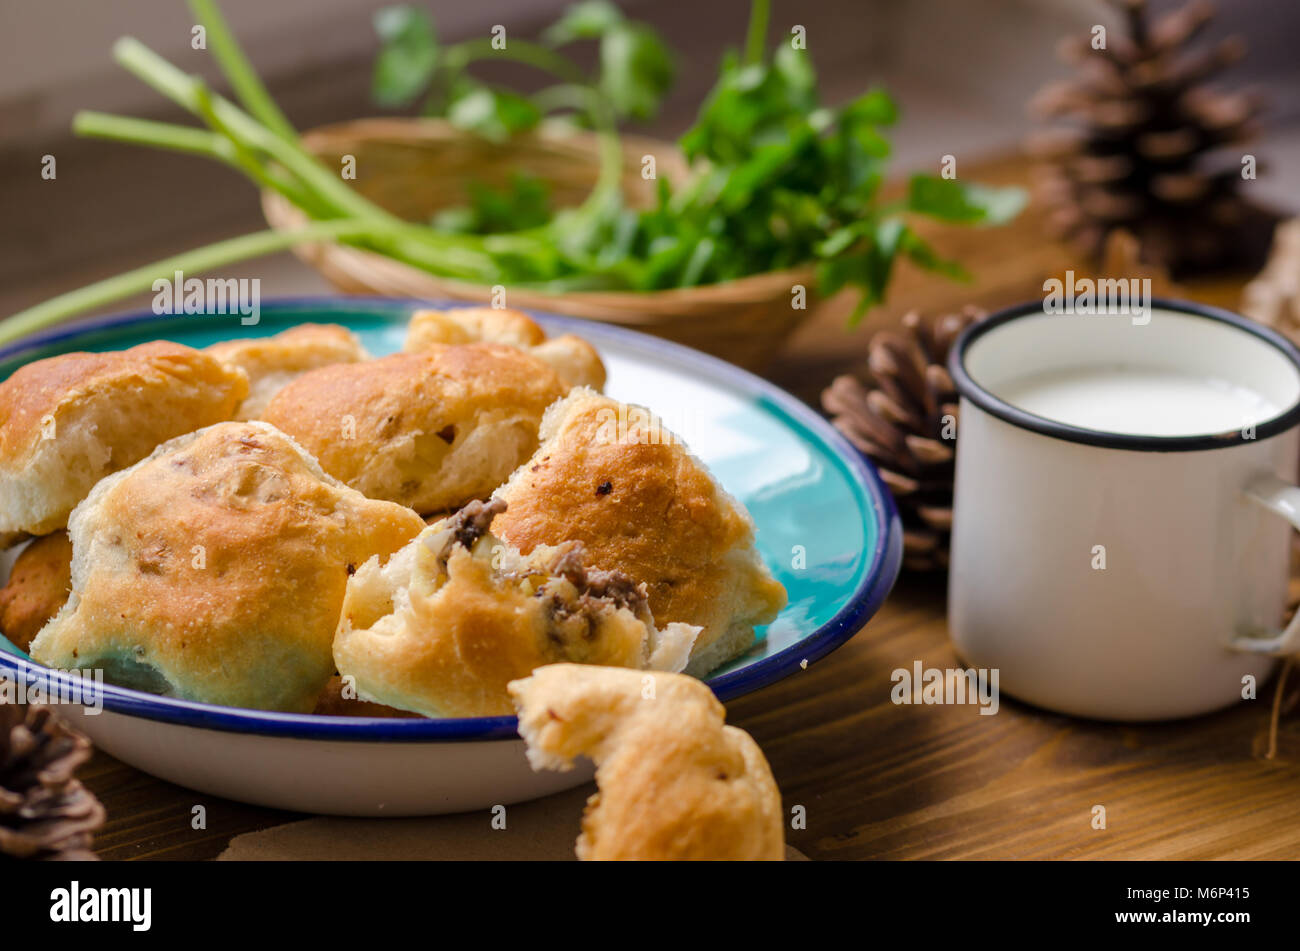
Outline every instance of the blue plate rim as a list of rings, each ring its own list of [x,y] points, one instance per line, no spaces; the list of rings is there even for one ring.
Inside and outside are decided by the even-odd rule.
[[[525,311],[545,323],[597,340],[601,338],[627,342],[640,349],[672,358],[673,365],[699,368],[709,376],[770,404],[821,438],[865,489],[880,525],[868,569],[847,603],[828,621],[799,642],[755,664],[705,680],[720,701],[724,702],[769,685],[826,656],[848,640],[880,607],[896,582],[902,563],[902,530],[894,500],[872,465],[833,426],[796,397],[748,371],[688,347],[617,326],[530,309]],[[150,694],[106,684],[100,688],[104,711],[196,728],[292,739],[399,742],[498,740],[518,739],[517,718],[512,716],[429,719],[333,717],[231,708]],[[272,297],[261,301],[261,312],[332,307],[373,309],[384,314],[399,310],[472,306],[465,301],[337,295]],[[0,360],[96,332],[121,329],[158,320],[160,315],[137,309],[65,325],[0,346]],[[49,693],[85,682],[0,648],[0,668],[20,674],[29,685],[40,685]]]

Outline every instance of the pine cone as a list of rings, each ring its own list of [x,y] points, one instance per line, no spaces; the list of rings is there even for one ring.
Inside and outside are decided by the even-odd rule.
[[[76,770],[93,752],[88,740],[65,725],[46,707],[0,703],[0,856],[48,859],[95,859],[90,849],[92,834],[104,821],[105,811],[96,797],[74,775]]]
[[[960,313],[946,315],[926,324],[915,311],[903,317],[903,331],[879,331],[869,343],[867,372],[862,377],[842,374],[822,393],[822,403],[836,427],[860,450],[872,460],[897,501],[904,528],[904,568],[925,571],[947,568],[951,526],[955,444],[955,425],[957,411],[957,394],[945,364],[952,344],[963,329],[986,316],[982,310],[970,306]]]
[[[1176,277],[1195,271],[1258,264],[1276,217],[1244,200],[1236,191],[1242,179],[1241,154],[1213,155],[1216,149],[1243,144],[1255,136],[1255,119],[1264,103],[1252,93],[1219,93],[1204,87],[1207,80],[1245,55],[1241,38],[1226,38],[1206,50],[1187,52],[1187,47],[1213,17],[1213,6],[1198,0],[1149,24],[1145,0],[1109,0],[1126,15],[1127,36],[1108,31],[1104,50],[1092,48],[1093,34],[1066,38],[1058,55],[1080,71],[1076,79],[1047,86],[1034,100],[1033,109],[1045,118],[1073,118],[1079,127],[1038,135],[1029,141],[1030,152],[1050,162],[1040,186],[1041,197],[1055,210],[1049,222],[1058,235],[1072,241],[1095,260],[1101,256],[1108,233],[1123,227],[1139,238],[1144,260],[1167,268]]]
[[[1265,267],[1244,289],[1242,311],[1254,319],[1283,333],[1294,342],[1300,342],[1300,218],[1293,218],[1279,225],[1274,234],[1272,251]]]

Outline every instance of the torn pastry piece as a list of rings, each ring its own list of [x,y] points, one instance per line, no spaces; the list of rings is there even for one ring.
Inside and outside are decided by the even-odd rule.
[[[579,546],[538,547],[528,558],[500,543],[487,530],[502,504],[472,502],[455,515],[437,522],[382,566],[374,559],[360,566],[349,581],[333,652],[339,674],[353,677],[360,697],[433,717],[503,715],[512,712],[506,684],[542,665],[561,661],[680,671],[699,628],[676,623],[657,629],[643,588],[620,574],[587,569]]]
[[[69,513],[102,477],[140,461],[160,444],[176,436],[231,418],[249,389],[244,371],[229,367],[210,354],[161,340],[117,352],[64,354],[24,365],[0,385],[0,538],[48,534],[66,526]]]
[[[306,372],[324,366],[342,363],[356,363],[370,358],[355,334],[340,325],[300,324],[270,337],[229,340],[210,345],[206,350],[226,364],[243,370],[249,379],[249,392],[234,415],[237,420],[258,419],[276,393],[294,379]]]
[[[437,344],[461,344],[477,342],[499,343],[525,350],[547,363],[571,386],[587,386],[599,390],[605,383],[606,371],[597,351],[590,343],[573,333],[548,339],[542,327],[522,312],[503,308],[462,307],[443,310],[418,310],[410,320],[404,348],[406,352],[417,352]]]
[[[700,677],[747,650],[754,642],[754,626],[772,622],[786,602],[785,589],[771,576],[755,546],[754,525],[745,508],[720,487],[706,468],[647,410],[618,402],[583,388],[548,409],[540,430],[542,445],[496,494],[509,508],[493,522],[492,532],[522,552],[567,541],[581,541],[590,565],[624,574],[647,587],[652,615],[661,622],[676,621],[703,627],[685,671]]]
[[[368,496],[407,505],[422,514],[452,510],[468,501],[487,497],[537,446],[539,424],[546,407],[566,392],[568,387],[547,365],[518,349],[498,344],[471,344],[457,346],[435,345],[420,353],[391,355],[361,364],[339,364],[311,371],[288,385],[273,398],[262,418],[288,433],[317,457],[325,471]]]
[[[309,713],[335,670],[331,650],[349,574],[370,557],[387,558],[424,528],[419,516],[402,506],[371,500],[328,477],[309,454],[283,433],[262,422],[226,422],[171,440],[139,464],[99,482],[69,520],[72,545],[71,598],[30,645],[34,659],[57,668],[102,668],[109,682],[181,698],[231,706]]]
[[[538,668],[531,676],[508,685],[533,769],[569,770],[578,755],[589,756],[596,765],[597,793],[589,799],[576,849],[581,860],[781,860],[784,856],[784,826],[780,794],[762,750],[745,731],[724,724],[725,710],[705,685],[688,676],[566,664]]]
[[[0,591],[0,633],[21,650],[27,651],[35,635],[59,610],[68,598],[70,589],[71,543],[66,531],[62,530],[33,540],[25,546],[16,559],[6,584]]]

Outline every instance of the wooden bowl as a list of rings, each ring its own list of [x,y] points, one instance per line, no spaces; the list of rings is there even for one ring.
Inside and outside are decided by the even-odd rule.
[[[303,145],[332,167],[339,167],[342,155],[354,155],[358,174],[353,186],[381,206],[410,221],[427,221],[440,209],[466,204],[471,181],[503,186],[521,170],[549,182],[556,206],[577,206],[597,181],[598,167],[595,135],[579,132],[525,135],[500,145],[432,119],[367,119],[319,128],[303,135]],[[813,270],[811,266],[693,288],[656,291],[589,291],[558,294],[514,286],[507,289],[508,306],[548,311],[619,325],[679,342],[751,369],[763,366],[818,304],[812,294]],[[491,302],[490,287],[443,278],[376,253],[336,243],[301,245],[294,252],[344,293]],[[632,207],[648,207],[654,200],[655,182],[642,179],[642,157],[654,154],[657,174],[680,180],[687,168],[674,144],[649,139],[624,136],[624,196]],[[307,216],[276,192],[265,191],[261,200],[268,223],[281,230],[302,226]],[[794,308],[794,285],[807,287],[806,309]]]

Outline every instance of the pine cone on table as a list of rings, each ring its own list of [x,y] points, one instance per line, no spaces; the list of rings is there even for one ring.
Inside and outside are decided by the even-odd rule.
[[[48,707],[0,703],[0,857],[75,860],[96,858],[90,850],[93,831],[103,824],[106,812],[96,797],[74,776],[77,769],[93,752],[88,740],[65,725]]]
[[[1030,140],[1029,151],[1048,162],[1039,193],[1054,210],[1049,223],[1057,234],[1072,241],[1095,260],[1101,256],[1109,232],[1125,227],[1139,239],[1144,260],[1168,268],[1175,278],[1197,271],[1258,264],[1277,217],[1241,198],[1242,155],[1228,149],[1251,140],[1263,101],[1254,94],[1207,89],[1206,81],[1245,55],[1244,41],[1234,36],[1197,51],[1188,48],[1213,17],[1214,7],[1199,0],[1149,23],[1146,0],[1109,0],[1125,15],[1126,35],[1108,30],[1104,48],[1095,49],[1093,33],[1068,38],[1061,44],[1059,57],[1078,68],[1077,78],[1047,86],[1031,105],[1043,118],[1075,120],[1075,128],[1041,133]]]
[[[822,393],[822,403],[836,427],[862,452],[872,460],[896,499],[904,529],[904,568],[915,571],[946,570],[951,527],[957,405],[957,393],[945,364],[953,342],[966,327],[984,317],[985,312],[973,306],[926,323],[915,311],[904,316],[902,330],[880,330],[868,344],[868,366],[863,376],[841,375]]]

